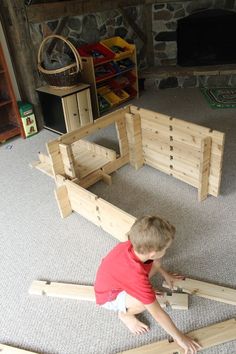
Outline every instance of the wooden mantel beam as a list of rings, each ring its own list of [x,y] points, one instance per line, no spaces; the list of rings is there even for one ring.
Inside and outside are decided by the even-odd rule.
[[[67,16],[73,16],[110,10],[120,7],[126,7],[140,5],[144,5],[154,3],[162,3],[164,0],[87,0],[89,1],[81,0],[73,0],[69,1],[64,1],[52,3],[32,4],[26,8],[27,13],[28,21],[32,23],[40,23],[45,21],[52,20]],[[176,0],[165,0],[165,2],[176,2]]]

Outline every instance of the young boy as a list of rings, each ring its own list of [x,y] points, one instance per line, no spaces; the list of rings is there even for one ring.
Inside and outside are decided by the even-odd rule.
[[[168,284],[172,287],[175,280],[183,277],[173,274],[168,273],[161,265],[161,259],[164,255],[174,239],[175,229],[169,222],[157,216],[145,216],[135,221],[128,235],[128,241],[119,244],[111,250],[103,260],[97,272],[95,284],[96,304],[117,312],[119,317],[132,333],[140,334],[149,330],[148,326],[137,319],[135,315],[147,310],[153,317],[173,338],[184,351],[185,354],[194,354],[200,349],[200,345],[190,338],[179,331],[165,311],[160,306],[156,298],[156,294],[150,282],[150,278],[155,274],[159,272],[164,278]]]

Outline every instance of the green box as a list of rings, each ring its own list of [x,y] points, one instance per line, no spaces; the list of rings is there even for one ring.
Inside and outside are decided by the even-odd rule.
[[[18,101],[20,102],[17,102],[18,106],[18,107],[22,121],[25,134],[26,137],[29,137],[37,133],[37,128],[35,116],[33,111],[33,107],[32,104]]]

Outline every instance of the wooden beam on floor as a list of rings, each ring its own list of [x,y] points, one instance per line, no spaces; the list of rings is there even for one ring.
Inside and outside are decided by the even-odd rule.
[[[207,198],[208,193],[209,179],[210,169],[211,153],[211,149],[212,141],[211,137],[206,137],[202,139],[201,146],[200,160],[199,173],[199,180],[198,197],[198,201],[202,201]]]
[[[45,281],[39,281],[35,280],[31,285],[29,289],[29,294],[34,295],[48,296],[64,298],[68,298],[78,300],[95,301],[95,295],[93,286],[73,284]],[[169,306],[173,309],[184,310],[188,309],[188,294],[179,294],[175,293],[171,294],[164,293],[163,296],[158,296],[157,299],[163,309]]]
[[[34,354],[38,354],[35,352],[29,351],[21,349],[7,345],[1,344],[0,342],[0,350],[1,354],[31,354],[29,353]]]
[[[63,162],[65,173],[68,176],[73,178],[80,177],[76,174],[75,169],[75,160],[73,154],[71,145],[63,144],[59,144],[60,154],[61,152],[61,157]]]
[[[67,189],[65,185],[62,185],[55,190],[55,195],[58,205],[61,217],[64,218],[68,216],[72,213],[72,210],[69,198]]]
[[[236,319],[234,318],[229,320],[228,320],[212,325],[187,333],[188,337],[189,336],[199,343],[202,347],[202,349],[205,349],[234,340],[236,339]],[[118,354],[144,354],[142,353],[151,354],[178,354],[183,353],[183,349],[182,349],[174,342],[169,343],[168,339],[163,341],[161,341],[146,345],[133,349],[122,352]]]
[[[174,285],[174,289],[176,290],[180,290],[189,294],[195,295],[212,300],[213,300],[233,305],[236,305],[236,290],[234,289],[221,286],[213,284],[192,279],[188,278],[184,279],[186,280],[179,280],[175,281]],[[169,288],[166,282],[164,282],[163,287]]]
[[[125,114],[126,124],[126,128],[128,140],[129,148],[130,164],[137,170],[143,166],[144,162],[143,154],[142,141],[141,119],[138,113],[132,114],[134,113],[127,113]]]

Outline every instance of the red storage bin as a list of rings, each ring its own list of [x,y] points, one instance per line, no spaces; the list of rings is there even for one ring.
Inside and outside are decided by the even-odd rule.
[[[100,43],[96,43],[92,44],[89,44],[81,46],[78,48],[77,49],[80,55],[86,57],[93,57],[94,64],[100,64],[104,62],[106,62],[113,59],[115,56],[115,54],[110,50],[106,47]]]

